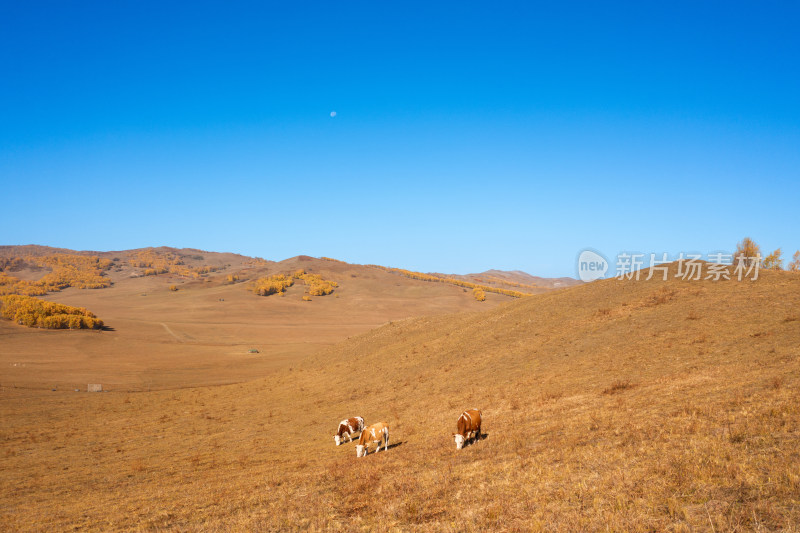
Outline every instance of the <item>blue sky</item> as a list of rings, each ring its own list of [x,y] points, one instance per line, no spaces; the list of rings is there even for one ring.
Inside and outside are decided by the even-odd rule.
[[[747,234],[767,250],[783,247],[785,257],[800,248],[800,97],[800,6],[786,2],[477,3],[280,2],[159,3],[122,1],[74,3],[1,2],[0,16],[0,178],[6,198],[0,244],[40,244],[77,249],[112,250],[161,245],[243,253],[277,260],[304,253],[427,271],[466,273],[492,268],[519,269],[545,276],[575,275],[575,259],[588,246],[612,257],[622,250],[673,254],[730,250]]]

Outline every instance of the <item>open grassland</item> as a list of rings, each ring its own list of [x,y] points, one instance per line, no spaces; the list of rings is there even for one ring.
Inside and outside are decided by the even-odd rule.
[[[141,393],[94,394],[3,389],[1,397],[0,522],[5,530],[126,529],[161,530],[407,530],[480,531],[485,530],[798,531],[800,508],[800,275],[767,272],[756,282],[606,281],[525,298],[487,311],[397,321],[333,346],[290,367],[275,368],[266,378],[233,385]],[[390,423],[390,451],[356,460],[352,443],[335,448],[332,436],[339,419],[354,415]],[[450,436],[460,411],[471,406],[483,409],[486,438],[457,452]]]
[[[23,327],[6,320],[0,320],[0,385],[15,388],[62,389],[86,388],[87,383],[100,383],[112,390],[148,390],[241,382],[265,375],[273,369],[286,367],[324,347],[400,318],[492,308],[509,298],[491,293],[484,302],[477,302],[468,289],[413,280],[358,265],[301,256],[276,263],[247,257],[191,250],[149,249],[101,253],[105,268],[102,279],[109,281],[108,287],[94,290],[66,287],[41,299],[91,311],[107,328],[98,332],[48,331]],[[49,275],[41,258],[52,256],[55,250],[41,247],[0,248],[5,257],[28,256],[26,261],[7,260],[10,276],[35,280]],[[263,298],[252,293],[254,281],[276,275],[300,276],[279,295]],[[74,252],[66,257],[96,259]],[[146,275],[154,267],[159,273]]]

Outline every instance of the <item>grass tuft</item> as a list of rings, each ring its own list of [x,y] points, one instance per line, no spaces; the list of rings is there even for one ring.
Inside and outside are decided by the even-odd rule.
[[[602,391],[603,394],[609,395],[619,393],[630,389],[635,387],[636,385],[630,382],[630,380],[618,380],[614,382],[610,386]]]

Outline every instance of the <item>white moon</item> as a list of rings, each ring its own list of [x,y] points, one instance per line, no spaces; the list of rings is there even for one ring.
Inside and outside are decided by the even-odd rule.
[[[330,115],[331,118],[335,118],[337,113],[335,112],[337,111],[332,111],[331,110]]]

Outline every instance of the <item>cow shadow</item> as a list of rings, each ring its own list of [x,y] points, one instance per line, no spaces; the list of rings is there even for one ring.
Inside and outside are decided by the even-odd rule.
[[[476,444],[480,441],[482,441],[488,438],[489,433],[481,433],[481,435],[473,440],[472,440],[467,443],[466,442],[464,447],[471,446]]]
[[[390,450],[400,446],[404,444],[406,442],[404,441],[400,441],[393,443],[389,444],[388,449],[386,450]],[[384,451],[383,447],[382,449],[381,447],[381,451]]]

